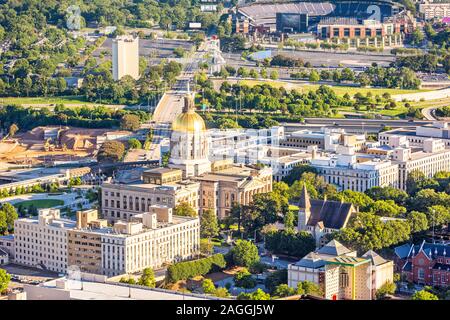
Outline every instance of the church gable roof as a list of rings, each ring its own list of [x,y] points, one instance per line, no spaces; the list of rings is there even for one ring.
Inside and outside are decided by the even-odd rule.
[[[338,229],[344,228],[349,218],[353,211],[351,203],[345,203],[337,201],[315,200],[310,200],[310,210],[311,214],[309,220],[307,224],[311,226],[315,226],[318,222],[322,221],[325,228]]]

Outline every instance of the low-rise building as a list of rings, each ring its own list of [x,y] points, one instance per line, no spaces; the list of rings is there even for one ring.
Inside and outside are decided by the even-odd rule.
[[[450,148],[450,127],[448,122],[442,122],[436,121],[431,124],[420,126],[413,128],[401,128],[385,131],[379,133],[379,140],[381,145],[390,145],[390,137],[394,136],[398,137],[402,137],[408,141],[410,146],[417,147],[422,147],[425,140],[432,138],[441,139],[446,147],[446,148]],[[401,142],[404,143],[404,140]]]
[[[443,18],[446,17],[450,16],[450,2],[446,1],[423,0],[419,5],[419,11],[423,16],[426,20]]]
[[[0,236],[0,249],[1,249],[7,253],[8,253],[9,257],[11,260],[14,259],[15,254],[14,235],[11,234],[11,235]]]
[[[146,212],[151,205],[165,205],[173,208],[180,203],[185,202],[198,211],[199,203],[199,195],[200,183],[193,181],[181,181],[157,184],[153,183],[145,183],[143,180],[135,183],[126,184],[106,183],[102,184],[102,213],[105,219],[111,222],[119,220],[129,220],[133,215]],[[145,179],[147,181],[151,180],[148,173]],[[176,169],[175,173],[180,171]],[[152,169],[151,172],[155,173]]]
[[[361,257],[358,257],[356,252],[349,249],[344,246],[336,240],[332,240],[320,249],[310,253],[296,263],[288,265],[288,285],[295,289],[300,281],[310,281],[316,283],[321,288],[326,299],[337,300],[370,300],[374,298],[375,286],[380,286],[387,282],[392,281],[393,271],[389,266],[389,261],[382,262],[380,257],[369,251]]]
[[[9,254],[5,251],[1,249],[0,250],[0,265],[8,264],[9,262]]]
[[[397,271],[401,273],[403,278],[410,282],[423,285],[446,287],[450,284],[450,245],[443,243],[428,243],[424,240],[423,242],[417,245],[411,244],[406,244],[395,248],[395,266]]]
[[[91,279],[92,275],[85,275],[89,277],[85,280],[85,276],[82,272],[80,279],[76,280],[69,277],[60,278],[52,280],[36,285],[24,284],[25,300],[118,300],[220,300],[224,299],[200,294],[188,293],[184,293],[156,288],[150,288],[142,286],[110,282],[105,279]]]
[[[389,283],[393,283],[394,262],[391,260],[387,260],[382,257],[375,252],[370,250],[363,255],[362,256],[363,258],[367,258],[371,260],[372,268],[372,297],[376,297],[376,291],[381,288],[384,284]]]

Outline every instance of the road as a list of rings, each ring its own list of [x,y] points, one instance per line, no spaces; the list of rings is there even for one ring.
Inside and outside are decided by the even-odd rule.
[[[435,90],[431,91],[419,92],[407,94],[401,94],[392,96],[392,98],[396,101],[401,101],[405,100],[412,101],[421,101],[434,100],[448,98],[450,97],[450,88],[444,88],[446,89]]]
[[[436,107],[426,107],[428,108],[423,108],[421,111],[423,116],[428,120],[437,120],[435,116],[434,117],[435,113]]]

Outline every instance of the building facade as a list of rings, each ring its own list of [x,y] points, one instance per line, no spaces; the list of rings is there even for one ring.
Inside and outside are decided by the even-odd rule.
[[[450,15],[450,2],[442,1],[426,1],[426,0],[419,4],[419,11],[423,16],[426,20],[443,18],[445,17],[449,17]]]
[[[323,295],[326,299],[335,300],[373,300],[376,289],[380,288],[384,283],[392,281],[393,277],[393,263],[382,258],[374,253],[369,251],[361,257],[358,257],[356,252],[349,249],[344,246],[336,240],[332,240],[320,249],[310,253],[294,264],[288,264],[288,285],[292,288],[296,288],[298,284],[303,281],[310,281],[316,283],[322,289]]]
[[[405,140],[408,141],[409,145],[413,147],[423,147],[424,141],[430,138],[434,138],[439,139],[443,141],[446,148],[450,148],[450,128],[449,123],[436,121],[431,124],[429,124],[422,126],[418,126],[412,129],[408,128],[401,128],[385,131],[379,133],[379,141],[381,145],[391,145],[393,141],[389,141],[390,137],[401,137],[395,139],[406,139],[399,142],[403,144]]]
[[[128,75],[137,80],[139,77],[139,38],[131,36],[123,35],[125,36],[120,36],[113,40],[112,47],[112,61],[113,79],[117,81],[121,79],[124,76]]]
[[[450,245],[442,243],[428,243],[424,241],[420,244],[416,245],[406,244],[395,248],[395,253],[396,257],[395,262],[397,271],[401,273],[402,277],[406,280],[417,284],[433,286],[446,287],[450,285]]]
[[[321,200],[311,200],[308,193],[305,185],[304,184],[302,193],[300,197],[298,217],[298,231],[307,231],[312,234],[316,241],[316,245],[319,246],[323,245],[324,237],[326,235],[346,227],[351,216],[357,212],[357,211],[351,203],[345,203],[337,201]]]
[[[391,161],[386,159],[382,159],[376,158],[358,162],[357,157],[354,151],[354,147],[338,146],[336,153],[330,156],[322,156],[316,157],[311,160],[311,166],[315,168],[321,176],[323,176],[326,182],[334,184],[343,190],[349,190],[363,192],[375,186],[383,187],[388,186],[397,187],[399,176],[399,166]]]
[[[176,262],[192,258],[198,254],[200,249],[200,223],[198,217],[189,217],[173,216],[171,208],[164,206],[150,206],[150,211],[133,216],[131,221],[118,221],[111,227],[107,225],[107,220],[98,218],[97,210],[77,211],[77,221],[61,219],[59,215],[59,210],[47,209],[39,211],[39,219],[24,218],[16,220],[15,226],[16,233],[14,239],[17,250],[15,262],[19,264],[42,268],[61,273],[66,273],[69,267],[75,266],[83,272],[113,276],[128,273],[140,272],[147,267],[158,268],[164,264]]]
[[[17,219],[14,223],[15,261],[16,263],[33,267],[39,267],[56,272],[65,273],[68,266],[68,248],[67,243],[68,235],[68,231],[76,226],[74,221],[60,218],[60,213],[58,209],[43,209],[39,211],[38,219],[30,218],[25,218]]]
[[[450,149],[445,148],[445,146],[442,140],[430,138],[423,141],[423,148],[413,148],[409,147],[409,143],[405,141],[404,137],[400,137],[399,143],[393,142],[397,138],[391,135],[389,144],[393,148],[392,161],[398,165],[399,170],[398,187],[401,189],[406,190],[406,184],[408,177],[411,172],[418,171],[422,172],[425,176],[430,178],[439,171],[450,171]]]

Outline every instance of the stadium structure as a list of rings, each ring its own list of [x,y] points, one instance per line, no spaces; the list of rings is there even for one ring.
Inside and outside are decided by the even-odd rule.
[[[407,13],[403,6],[395,2],[388,0],[336,0],[330,1],[317,0],[271,3],[257,2],[236,7],[232,20],[235,33],[284,34],[313,32],[320,38],[365,38],[382,37],[395,34],[404,35],[412,32],[415,27],[415,19]]]

